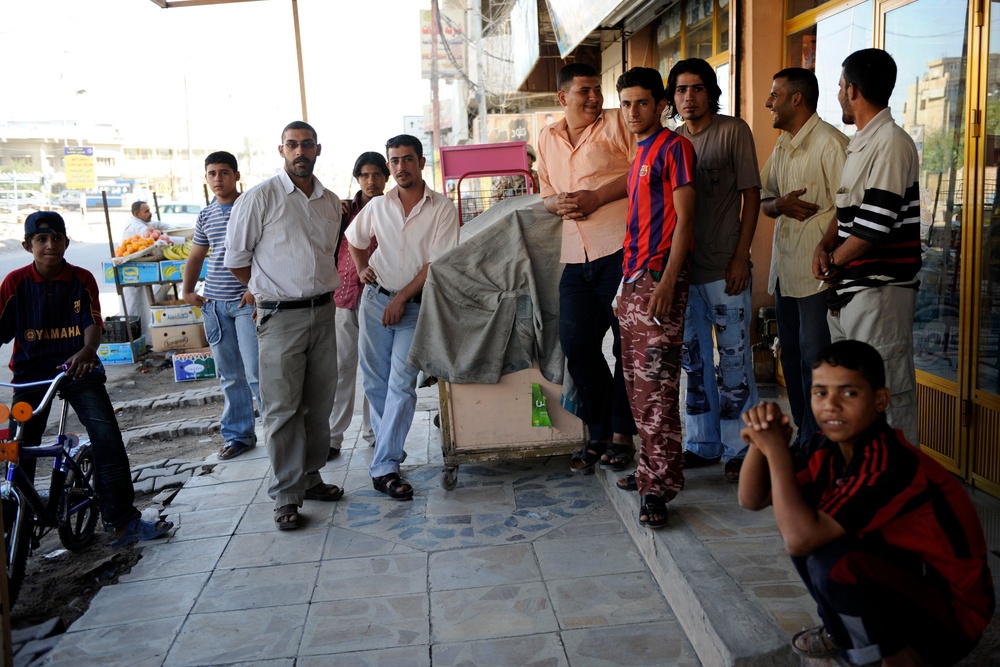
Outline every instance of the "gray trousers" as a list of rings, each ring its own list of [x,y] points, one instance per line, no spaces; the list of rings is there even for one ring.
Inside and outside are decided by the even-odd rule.
[[[902,430],[905,437],[912,445],[919,446],[917,397],[912,330],[917,290],[892,286],[860,290],[838,314],[828,313],[828,319],[832,342],[847,339],[858,340],[872,345],[883,357],[887,387],[891,390],[891,402],[886,412],[890,426]]]
[[[335,306],[331,303],[320,307],[273,311],[257,310],[259,358],[259,379],[262,404],[265,442],[272,467],[272,478],[268,493],[275,501],[275,508],[290,504],[303,505],[305,490],[322,482],[319,471],[325,464],[330,444],[329,419],[333,405],[337,378],[337,361],[335,323]]]
[[[334,405],[330,418],[331,439],[330,448],[341,449],[345,432],[351,424],[354,412],[359,354],[358,342],[359,330],[358,309],[336,308],[336,329],[338,372]],[[364,437],[371,437],[372,431],[367,396],[363,394],[362,418],[362,433]]]

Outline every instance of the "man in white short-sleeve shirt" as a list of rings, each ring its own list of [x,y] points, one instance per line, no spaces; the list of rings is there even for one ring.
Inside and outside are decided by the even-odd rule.
[[[413,488],[400,477],[400,465],[405,458],[404,444],[415,412],[417,369],[406,362],[420,309],[420,298],[430,263],[457,245],[459,232],[457,210],[449,198],[431,190],[424,181],[421,173],[425,164],[421,142],[415,137],[403,134],[390,139],[386,145],[389,170],[397,185],[383,196],[375,198],[359,213],[345,233],[361,281],[365,284],[359,315],[359,353],[365,391],[369,401],[371,423],[375,436],[375,451],[369,472],[375,489],[397,500],[412,500]],[[373,236],[379,246],[369,258],[367,249]]]

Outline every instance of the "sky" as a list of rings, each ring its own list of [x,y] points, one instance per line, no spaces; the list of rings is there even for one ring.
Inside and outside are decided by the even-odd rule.
[[[124,138],[135,143],[186,147],[189,135],[192,146],[239,152],[247,140],[267,149],[263,158],[280,165],[277,148],[283,126],[301,117],[291,0],[265,0],[204,7],[161,9],[149,0],[21,0],[4,2],[0,12],[0,62],[8,63],[0,106],[0,121],[80,119],[82,123],[111,123],[120,128]],[[430,101],[429,84],[420,78],[419,10],[430,7],[424,0],[380,0],[373,2],[298,0],[307,96],[308,121],[316,128],[323,151],[317,163],[317,175],[343,194],[354,159],[367,149],[383,152],[386,139],[403,131],[403,115],[420,115]]]

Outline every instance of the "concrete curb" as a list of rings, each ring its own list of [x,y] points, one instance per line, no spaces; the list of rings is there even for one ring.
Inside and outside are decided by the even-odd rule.
[[[637,494],[624,493],[614,487],[615,479],[630,471],[615,473],[597,470],[597,474],[611,502],[678,619],[702,664],[747,667],[763,667],[798,664],[798,658],[793,654],[786,635],[759,606],[751,601],[743,589],[718,563],[677,512],[670,513],[670,531],[655,532],[640,526],[637,519]]]

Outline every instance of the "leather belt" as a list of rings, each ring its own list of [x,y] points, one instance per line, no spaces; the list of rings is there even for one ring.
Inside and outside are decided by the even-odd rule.
[[[376,288],[378,292],[390,298],[395,297],[397,293],[392,292],[386,289],[380,285],[376,282],[372,282],[372,286]],[[421,303],[421,298],[422,294],[418,292],[418,294],[407,301],[407,303],[414,303],[418,304]]]
[[[258,309],[265,310],[287,310],[318,307],[330,303],[332,299],[332,291],[309,299],[278,301],[257,301],[255,305]]]

